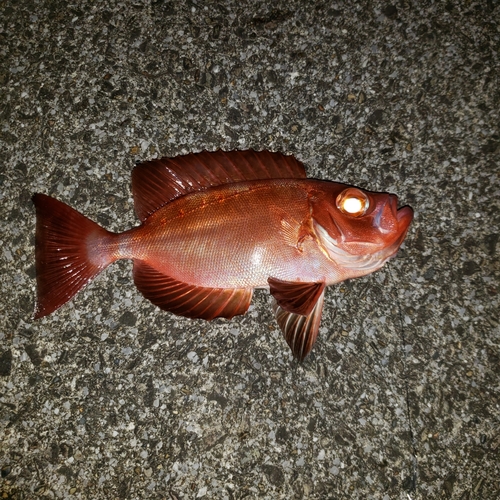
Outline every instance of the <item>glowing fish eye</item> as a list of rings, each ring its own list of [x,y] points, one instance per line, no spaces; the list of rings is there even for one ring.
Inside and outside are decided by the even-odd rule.
[[[348,188],[342,192],[337,196],[336,203],[338,209],[345,214],[355,217],[363,216],[367,211],[369,207],[369,199],[363,192],[355,188]]]
[[[350,213],[351,214],[355,214],[360,212],[363,208],[363,201],[358,198],[346,198],[343,202],[342,208],[344,212]]]

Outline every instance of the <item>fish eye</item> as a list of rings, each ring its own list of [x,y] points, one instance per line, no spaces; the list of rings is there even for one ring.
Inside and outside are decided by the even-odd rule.
[[[369,200],[366,194],[355,188],[347,188],[338,195],[336,201],[336,207],[343,213],[355,217],[361,217],[366,213],[369,207]]]

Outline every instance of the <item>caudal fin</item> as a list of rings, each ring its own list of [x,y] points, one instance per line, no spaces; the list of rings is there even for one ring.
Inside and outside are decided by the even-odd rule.
[[[36,261],[37,301],[34,318],[41,318],[51,313],[68,301],[92,279],[111,263],[115,260],[109,250],[111,239],[115,236],[67,205],[51,197],[41,194],[35,194],[32,198],[36,208],[36,247],[35,251]]]

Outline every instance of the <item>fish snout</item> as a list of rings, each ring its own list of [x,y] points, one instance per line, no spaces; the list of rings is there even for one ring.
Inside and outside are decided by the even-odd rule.
[[[413,211],[411,207],[407,206],[402,207],[398,209],[398,197],[393,194],[388,194],[389,198],[387,203],[389,204],[392,213],[395,219],[397,220],[399,228],[400,228],[406,231],[410,224],[413,218]]]
[[[405,232],[408,228],[413,219],[413,210],[410,206],[405,206],[396,211],[396,216],[399,227],[403,229],[404,229]]]

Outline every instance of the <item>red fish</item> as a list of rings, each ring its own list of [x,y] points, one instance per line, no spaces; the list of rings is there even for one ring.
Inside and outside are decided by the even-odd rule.
[[[369,192],[335,182],[307,179],[303,165],[293,157],[271,152],[229,151],[206,152],[150,161],[136,166],[132,173],[132,186],[136,211],[142,225],[119,234],[111,233],[62,202],[42,194],[35,194],[33,200],[36,207],[36,268],[38,293],[35,318],[46,316],[67,302],[93,278],[113,262],[120,259],[133,259],[133,279],[141,293],[158,307],[178,315],[209,320],[218,317],[229,318],[247,312],[255,288],[269,288],[273,298],[273,309],[278,323],[295,357],[302,361],[315,344],[322,313],[325,286],[374,272],[395,255],[404,239],[413,216],[411,207],[398,208],[396,195]]]

